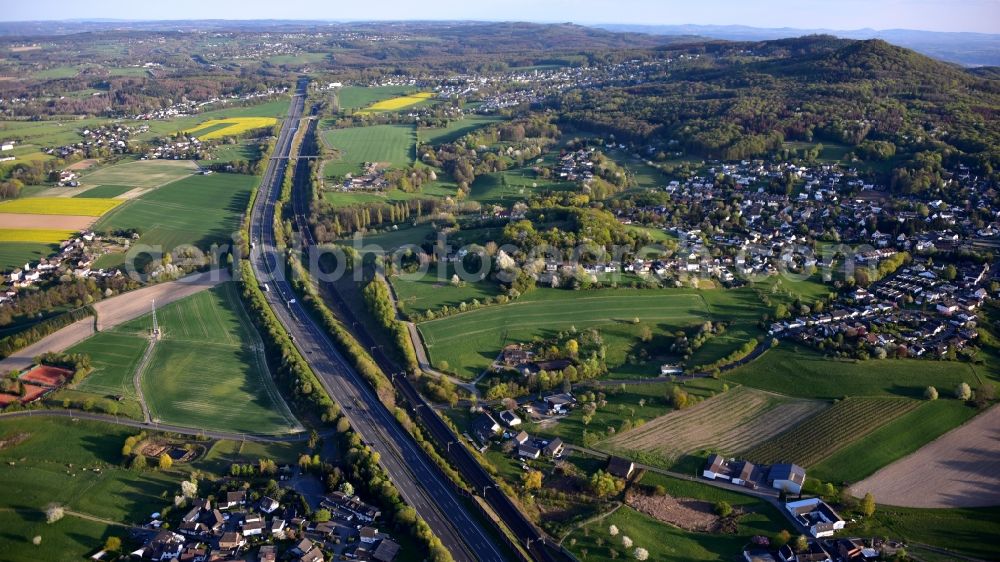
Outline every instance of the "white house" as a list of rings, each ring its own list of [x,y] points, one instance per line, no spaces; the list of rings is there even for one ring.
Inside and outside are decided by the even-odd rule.
[[[785,507],[795,520],[808,530],[811,535],[817,538],[831,536],[837,531],[845,528],[845,521],[827,504],[821,498],[811,498],[798,501],[786,503]]]

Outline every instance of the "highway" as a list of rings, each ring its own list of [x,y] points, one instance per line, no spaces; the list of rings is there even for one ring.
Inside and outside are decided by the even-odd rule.
[[[469,450],[460,444],[461,440],[441,418],[429,403],[425,401],[409,378],[405,376],[392,376],[392,383],[411,406],[411,410],[427,430],[426,435],[436,442],[438,451],[456,468],[463,478],[503,521],[534,560],[544,562],[570,560],[571,558],[529,520],[506,494],[497,487],[497,483],[472,454]],[[402,373],[404,369],[385,353],[368,331],[368,326],[357,320],[348,306],[343,303],[334,284],[326,284],[330,294],[337,300],[331,304],[347,325],[356,327],[353,331],[361,344],[372,351],[373,357],[385,373]],[[293,202],[296,225],[306,247],[315,243],[307,222],[308,203],[306,186],[297,184],[293,188]]]
[[[290,156],[292,140],[303,112],[305,81],[299,83],[287,117],[283,123],[275,147],[275,151],[264,173],[251,214],[251,261],[258,280],[268,286],[264,293],[272,309],[331,397],[341,405],[344,414],[364,442],[380,455],[380,462],[406,502],[424,519],[457,561],[482,561],[498,562],[508,559],[477,520],[473,519],[460,501],[446,477],[378,399],[368,384],[341,355],[333,343],[296,299],[290,283],[284,276],[283,260],[275,246],[274,219],[284,171],[289,162],[298,162]]]

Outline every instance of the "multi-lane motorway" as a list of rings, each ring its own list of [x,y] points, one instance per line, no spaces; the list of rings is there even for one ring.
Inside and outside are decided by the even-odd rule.
[[[441,471],[381,403],[368,385],[343,358],[329,338],[296,300],[290,283],[283,275],[283,260],[275,245],[274,220],[277,202],[285,169],[295,159],[290,159],[291,145],[304,109],[305,81],[299,83],[287,117],[282,125],[272,157],[263,176],[251,214],[251,260],[258,282],[268,285],[265,294],[271,307],[331,397],[342,406],[342,411],[362,439],[380,454],[380,461],[405,501],[421,515],[457,561],[503,561],[513,557],[498,545],[478,521],[471,516]]]
[[[528,519],[505,493],[499,489],[495,480],[479,463],[469,450],[460,444],[460,439],[420,394],[413,383],[406,376],[394,376],[391,381],[412,408],[415,415],[427,431],[427,435],[436,442],[439,450],[499,517],[533,559],[544,562],[570,560],[563,550],[554,544]],[[332,303],[338,314],[352,327],[359,342],[372,351],[372,356],[385,373],[394,373],[403,371],[373,338],[366,324],[357,320],[350,309],[340,298],[334,284],[325,284],[336,300]],[[308,186],[297,182],[294,187],[293,202],[296,223],[305,247],[315,244],[307,222],[308,204]]]

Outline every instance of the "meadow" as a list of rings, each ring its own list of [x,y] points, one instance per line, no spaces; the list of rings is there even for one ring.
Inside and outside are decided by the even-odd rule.
[[[757,463],[770,464],[778,462],[792,462],[807,468],[811,467],[834,453],[867,435],[884,424],[917,408],[922,403],[904,398],[877,398],[851,397],[843,400],[799,424],[790,430],[742,453],[744,457]]]
[[[29,197],[0,202],[0,214],[7,213],[54,215],[96,216],[100,216],[121,204],[122,200],[103,198],[82,199],[66,197]]]
[[[191,135],[203,140],[208,140],[239,135],[249,131],[272,127],[277,123],[277,119],[270,117],[239,117],[234,118],[209,120],[199,124],[196,128],[186,131],[186,134]]]
[[[82,192],[73,196],[75,198],[115,198],[134,189],[132,186],[112,185],[99,185]]]
[[[400,310],[413,313],[439,309],[443,306],[455,307],[464,302],[469,303],[474,299],[482,300],[500,294],[500,286],[490,281],[466,282],[454,287],[449,281],[455,273],[454,265],[442,263],[440,265],[446,265],[443,275],[438,276],[436,268],[432,268],[428,274],[415,279],[404,276],[397,276],[390,279],[397,295]]]
[[[0,271],[4,271],[17,267],[23,266],[26,262],[39,260],[39,259],[50,255],[58,249],[58,245],[54,244],[34,242],[5,242],[0,244]]]
[[[565,182],[535,177],[534,173],[526,169],[501,172],[478,175],[471,185],[470,199],[486,204],[494,203],[508,205],[516,201],[524,200],[532,191],[572,191],[577,189],[576,184],[571,182]],[[501,175],[506,178],[506,186],[502,182]]]
[[[251,192],[259,179],[252,176],[232,174],[215,174],[207,176],[192,176],[166,185],[127,202],[103,217],[94,226],[94,230],[135,229],[142,233],[138,243],[163,247],[163,251],[170,251],[180,245],[191,244],[205,251],[214,243],[222,244],[231,243],[233,234],[237,232]],[[110,267],[124,263],[123,254],[107,254],[98,261],[98,267]]]
[[[579,292],[555,289],[538,288],[509,304],[493,306],[440,319],[424,322],[419,325],[432,363],[440,369],[444,362],[462,378],[473,378],[491,364],[506,343],[529,341],[537,337],[552,337],[559,331],[574,327],[579,330],[595,327],[601,330],[608,348],[608,365],[612,367],[623,362],[626,346],[637,339],[640,327],[633,319],[638,318],[641,324],[653,327],[655,332],[673,331],[706,319],[709,314],[704,299],[694,291],[676,290],[639,290],[607,289]]]
[[[450,121],[445,127],[435,128],[420,128],[417,132],[421,143],[435,146],[456,141],[463,136],[478,129],[493,123],[503,122],[503,118],[499,116],[491,116],[470,114],[460,119]]]
[[[129,186],[133,188],[155,188],[191,175],[198,169],[195,163],[188,160],[137,160],[100,168],[83,176],[80,181],[85,185],[98,186]]]
[[[93,554],[108,536],[127,537],[127,528],[89,520],[70,514],[54,524],[45,523],[43,510],[48,503],[57,502],[76,513],[127,524],[143,524],[150,514],[171,504],[180,482],[195,470],[217,475],[227,474],[231,462],[255,462],[264,456],[282,462],[293,462],[303,444],[245,444],[228,441],[206,442],[208,454],[190,464],[176,464],[169,471],[153,470],[134,472],[122,467],[121,447],[126,437],[136,434],[138,430],[97,422],[56,418],[34,417],[30,419],[0,419],[0,439],[19,434],[28,436],[21,443],[0,449],[0,525],[4,546],[0,551],[0,560],[31,560],[76,561]],[[42,536],[40,546],[30,544],[33,536]]]
[[[948,392],[964,381],[975,387],[982,381],[969,363],[945,362],[926,359],[864,361],[844,361],[827,358],[811,349],[788,343],[782,343],[756,360],[729,372],[725,376],[736,382],[753,387],[805,398],[836,399],[848,396],[902,396],[920,399],[927,386],[933,385],[943,392]]]
[[[622,431],[637,424],[641,425],[673,411],[669,398],[673,386],[671,382],[660,381],[638,384],[630,384],[623,387],[607,386],[595,389],[595,392],[604,392],[607,403],[605,407],[598,408],[589,424],[584,424],[582,418],[582,409],[577,408],[568,415],[560,418],[556,424],[537,424],[533,427],[529,424],[527,431],[532,434],[536,433],[552,437],[559,437],[570,443],[582,444],[584,433],[608,435]],[[709,378],[702,378],[685,382],[682,387],[691,397],[706,400],[723,392],[722,382]],[[651,454],[643,458],[651,464],[669,465],[670,461]],[[604,447],[598,443],[599,449]]]
[[[323,170],[326,177],[342,176],[348,173],[359,173],[364,162],[379,162],[395,167],[407,166],[413,162],[416,135],[411,125],[377,125],[368,127],[357,127],[342,129],[332,129],[322,133],[325,144],[339,151],[339,158],[328,162]]]
[[[141,384],[153,419],[182,426],[252,433],[280,433],[299,427],[294,417],[280,396],[266,364],[261,340],[243,310],[235,283],[229,282],[170,304],[156,311],[163,337],[155,345],[151,360],[141,375]],[[150,314],[115,328],[117,332],[142,336],[149,333],[152,320]],[[146,343],[137,337],[138,343],[144,348]]]
[[[147,339],[136,334],[122,333],[112,330],[99,333],[76,345],[67,350],[68,353],[83,353],[90,356],[93,370],[83,381],[76,386],[77,390],[94,393],[103,396],[122,396],[133,400],[137,395],[133,382],[133,375],[147,346]]]
[[[565,543],[575,555],[582,558],[605,560],[612,558],[610,551],[613,547],[622,559],[632,558],[631,553],[621,546],[621,535],[632,539],[634,546],[648,549],[650,560],[666,560],[682,562],[709,561],[729,561],[739,556],[751,535],[772,536],[788,525],[776,509],[762,501],[743,495],[714,488],[704,484],[682,480],[647,472],[640,481],[647,486],[663,486],[671,496],[682,498],[689,498],[709,502],[725,501],[746,511],[740,518],[736,534],[690,532],[661,522],[627,506],[622,507],[606,518],[590,523],[573,532]],[[619,531],[618,537],[611,537],[608,530],[610,525],[615,525]]]

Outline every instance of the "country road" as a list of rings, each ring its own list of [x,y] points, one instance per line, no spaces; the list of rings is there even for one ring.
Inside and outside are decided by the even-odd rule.
[[[96,331],[109,329],[148,313],[153,299],[158,305],[164,305],[213,287],[223,282],[231,280],[229,270],[212,270],[212,271],[190,275],[177,280],[160,283],[124,293],[98,302],[93,305],[97,314]],[[95,334],[95,318],[85,318],[66,327],[0,360],[0,372],[26,369],[34,363],[33,358],[43,353],[63,351]]]

